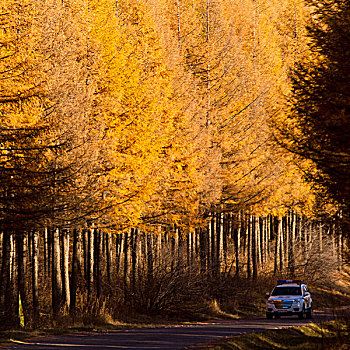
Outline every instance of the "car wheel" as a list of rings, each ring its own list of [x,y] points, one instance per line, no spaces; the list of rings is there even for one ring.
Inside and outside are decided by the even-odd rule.
[[[276,313],[275,316],[276,319],[280,319],[280,314]]]
[[[273,314],[272,313],[268,313],[267,311],[266,316],[267,319],[272,319],[273,318]]]
[[[311,319],[312,317],[312,307],[310,307],[306,312],[306,317],[307,319]]]
[[[300,319],[304,319],[304,316],[305,310],[303,306],[303,310],[299,313],[298,314],[298,318]]]

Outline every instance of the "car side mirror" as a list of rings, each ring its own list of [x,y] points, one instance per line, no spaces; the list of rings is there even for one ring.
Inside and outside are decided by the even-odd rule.
[[[270,297],[270,293],[266,293],[266,296],[267,298]]]

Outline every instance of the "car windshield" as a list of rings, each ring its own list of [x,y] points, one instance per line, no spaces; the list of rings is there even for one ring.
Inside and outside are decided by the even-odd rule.
[[[302,295],[300,287],[295,287],[289,286],[291,287],[275,287],[272,293],[272,296],[285,295]]]

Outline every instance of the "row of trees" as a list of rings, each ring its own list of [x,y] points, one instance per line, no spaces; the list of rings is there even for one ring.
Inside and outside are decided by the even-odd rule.
[[[264,211],[283,211],[283,207],[309,201],[309,190],[303,183],[292,160],[272,144],[269,120],[276,112],[277,91],[287,86],[286,72],[293,61],[301,54],[306,40],[302,24],[305,10],[301,3],[295,6],[287,1],[274,7],[272,3],[210,1],[206,2],[120,2],[108,1],[38,2],[6,0],[1,6],[1,189],[1,223],[11,231],[48,227],[70,227],[88,220],[118,230],[161,222],[165,224],[196,225],[205,211],[219,203],[244,208],[264,201]]]
[[[298,60],[308,52],[305,22],[310,16],[302,1],[246,0],[170,1],[166,0],[140,1],[82,0],[58,1],[3,0],[0,6],[0,224],[2,260],[0,298],[2,314],[10,325],[19,293],[27,310],[28,270],[32,273],[33,320],[39,318],[38,283],[44,287],[50,280],[52,311],[56,316],[65,304],[74,313],[77,295],[84,299],[85,282],[87,296],[116,295],[114,300],[135,294],[137,277],[143,276],[145,282],[152,280],[154,261],[164,262],[161,272],[168,273],[167,264],[154,247],[160,247],[163,239],[167,240],[174,270],[176,245],[187,240],[187,259],[199,262],[201,272],[219,276],[231,236],[235,254],[236,268],[229,273],[255,277],[258,272],[258,261],[271,254],[269,241],[274,240],[274,272],[283,271],[286,256],[288,271],[293,274],[294,258],[288,247],[297,235],[297,229],[278,230],[266,235],[267,227],[276,227],[276,217],[288,216],[289,209],[310,218],[315,207],[328,215],[335,213],[338,205],[319,200],[304,181],[300,169],[313,169],[313,165],[288,153],[273,142],[273,133],[285,124],[284,96],[291,88],[288,72]],[[235,215],[235,220],[219,218],[208,226],[207,219],[211,212]],[[100,269],[104,265],[110,292],[103,291]],[[113,291],[113,282],[122,276],[123,293]],[[79,266],[84,266],[84,278],[78,277]],[[242,238],[247,249],[238,249]],[[247,233],[238,238],[239,227]],[[274,215],[275,219],[255,219]],[[39,261],[45,272],[40,274]],[[142,300],[143,288],[137,297]]]
[[[211,214],[207,225],[188,234],[177,228],[164,231],[160,228],[158,234],[141,232],[133,229],[128,232],[112,236],[97,228],[69,230],[47,230],[41,233],[34,231],[20,235],[11,235],[7,241],[4,236],[1,242],[9,242],[7,246],[2,246],[2,274],[1,296],[5,299],[3,312],[6,316],[6,321],[15,320],[18,309],[18,295],[15,291],[17,285],[24,311],[25,324],[37,327],[46,315],[65,313],[91,323],[91,318],[101,316],[101,307],[114,318],[120,318],[126,310],[151,314],[156,313],[175,314],[195,305],[199,307],[211,298],[220,300],[244,279],[257,279],[260,274],[273,274],[275,278],[306,276],[311,284],[318,278],[328,279],[342,267],[344,255],[348,248],[342,232],[335,222],[328,225],[301,217],[292,212],[281,218],[271,216],[261,217],[241,211],[239,214]]]

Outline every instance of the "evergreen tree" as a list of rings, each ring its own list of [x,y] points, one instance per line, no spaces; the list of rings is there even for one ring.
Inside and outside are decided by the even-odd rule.
[[[309,167],[307,172],[308,178],[315,186],[324,191],[326,195],[335,200],[343,207],[344,216],[348,216],[350,203],[350,141],[349,137],[350,129],[349,117],[350,105],[349,95],[350,91],[349,79],[350,75],[350,3],[345,0],[309,0],[313,10],[313,15],[308,30],[310,54],[302,61],[296,65],[292,76],[291,111],[281,130],[284,145],[304,159],[311,160],[315,166]]]

